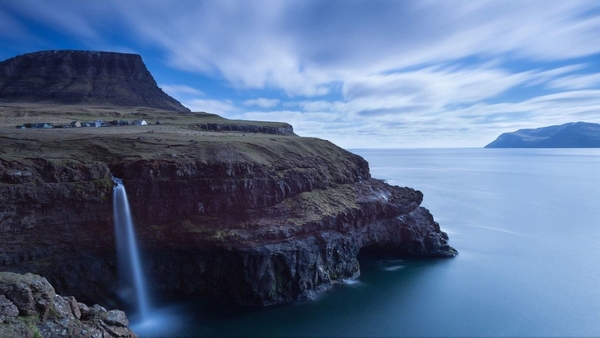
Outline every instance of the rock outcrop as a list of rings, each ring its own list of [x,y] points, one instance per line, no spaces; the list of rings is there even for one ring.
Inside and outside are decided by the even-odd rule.
[[[0,102],[16,103],[15,102],[73,105],[136,107],[147,107],[180,112],[190,112],[187,108],[161,90],[144,64],[140,55],[110,52],[62,50],[58,51],[44,51],[21,55],[0,62]]]
[[[138,337],[129,327],[129,321],[124,312],[119,310],[107,310],[99,305],[89,307],[85,304],[79,302],[73,297],[59,296],[47,279],[37,275],[29,274],[22,275],[8,272],[0,272],[0,336],[8,338],[37,337]]]
[[[533,129],[522,129],[514,132],[504,133],[492,142],[485,146],[485,148],[600,148],[600,124],[579,122]]]
[[[295,135],[293,131],[293,127],[288,124],[284,124],[281,126],[264,126],[254,125],[246,123],[199,123],[193,126],[201,130],[214,131],[229,131],[233,132],[256,133],[274,134],[285,135]]]
[[[243,305],[274,305],[310,296],[346,279],[357,277],[360,271],[357,256],[362,248],[380,248],[400,255],[450,257],[457,254],[448,244],[448,238],[427,210],[421,206],[422,194],[414,189],[392,186],[370,177],[368,165],[364,159],[323,140],[280,136],[273,139],[262,137],[229,142],[207,141],[187,144],[186,157],[147,160],[125,157],[109,162],[98,161],[23,159],[16,161],[0,160],[0,244],[7,249],[0,253],[0,269],[22,272],[31,271],[45,276],[59,289],[86,300],[119,302],[113,235],[110,174],[122,178],[128,192],[151,289],[157,291],[204,295]]]

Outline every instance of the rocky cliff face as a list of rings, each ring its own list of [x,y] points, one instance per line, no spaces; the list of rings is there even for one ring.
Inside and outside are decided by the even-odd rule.
[[[283,124],[283,126],[263,126],[244,124],[236,123],[238,124],[230,123],[199,123],[194,126],[200,130],[215,131],[228,131],[250,133],[263,133],[268,134],[291,135],[295,135],[293,131],[293,127],[288,124]]]
[[[89,307],[83,303],[77,302],[75,298],[57,295],[54,289],[45,278],[30,274],[22,275],[6,272],[0,272],[0,336],[5,337],[102,337],[138,337],[128,326],[129,322],[124,312],[117,310],[108,311],[99,305]]]
[[[281,136],[277,139],[226,143],[211,141],[197,144],[185,158],[147,160],[131,158],[108,163],[87,161],[26,159],[0,162],[0,244],[7,249],[0,253],[0,270],[30,271],[44,275],[59,289],[84,299],[117,301],[118,290],[114,252],[110,174],[122,178],[127,189],[152,290],[205,295],[244,305],[273,305],[305,297],[359,274],[360,268],[356,257],[362,248],[372,247],[395,252],[400,255],[450,257],[457,252],[447,244],[448,238],[427,210],[420,206],[423,194],[413,189],[396,187],[371,178],[366,161],[323,140]]]
[[[66,51],[47,51],[25,54],[0,62],[0,102],[17,102],[59,104],[79,104],[97,106],[146,107],[183,112],[189,110],[161,90],[144,64],[140,55],[109,52]]]

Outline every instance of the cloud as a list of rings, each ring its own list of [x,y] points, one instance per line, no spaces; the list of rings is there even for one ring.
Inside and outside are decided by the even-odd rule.
[[[7,38],[13,39],[17,37],[21,37],[23,38],[27,36],[25,27],[19,21],[14,18],[8,13],[1,9],[0,10],[0,36]]]
[[[201,91],[197,89],[190,86],[184,85],[169,85],[164,84],[160,85],[160,86],[162,90],[172,96],[175,96],[183,94],[190,95],[201,96],[205,94]]]
[[[229,100],[221,101],[217,100],[207,99],[192,99],[181,103],[187,107],[194,112],[205,112],[220,115],[226,117],[233,114],[235,114],[240,110]]]
[[[101,28],[110,27],[111,23],[107,18],[114,18],[114,23],[120,18],[119,14],[111,10],[110,4],[107,6],[99,3],[62,0],[58,0],[50,2],[42,2],[31,0],[24,0],[16,2],[7,2],[3,4],[15,12],[39,24],[43,24],[53,31],[57,31],[69,34],[80,38],[84,41],[91,43],[101,40]]]
[[[248,1],[243,3],[219,2],[206,2],[195,6],[188,3],[179,11],[161,2],[141,8],[133,4],[123,5],[128,18],[142,37],[163,47],[168,52],[172,66],[208,73],[217,72],[236,86],[244,88],[262,88],[272,86],[283,89],[289,95],[317,96],[328,94],[333,81],[347,81],[357,72],[366,75],[416,65],[453,60],[471,56],[515,55],[519,57],[543,60],[556,60],[583,56],[600,52],[600,22],[596,16],[583,17],[586,11],[594,9],[594,2],[563,1],[525,2],[466,1],[376,2],[361,1],[349,3],[312,1],[294,2],[268,1]]]
[[[244,101],[243,104],[247,106],[255,106],[263,108],[272,108],[277,106],[282,102],[278,99],[274,99],[258,98],[257,99],[253,99]]]
[[[598,72],[593,74],[586,74],[572,75],[559,78],[549,82],[548,86],[551,88],[562,89],[567,89],[571,90],[576,89],[582,89],[598,87],[600,84],[600,75]]]
[[[219,1],[181,1],[175,6],[163,0],[131,1],[108,0],[98,3],[61,0],[47,4],[25,0],[6,3],[8,8],[29,20],[77,39],[84,45],[121,46],[112,41],[124,31],[133,50],[160,51],[161,55],[154,57],[173,69],[186,72],[186,81],[172,80],[162,87],[193,110],[210,112],[238,118],[288,119],[302,133],[355,145],[359,143],[388,146],[398,143],[432,144],[446,136],[448,144],[474,145],[498,131],[518,126],[541,125],[579,118],[598,119],[592,112],[599,107],[595,95],[600,83],[595,60],[600,53],[600,5],[595,1],[570,0],[506,1],[484,0],[410,1],[281,1],[277,0]],[[190,73],[200,74],[204,94],[196,89]],[[19,21],[0,22],[0,27],[18,27]],[[235,98],[251,96],[257,99],[239,101]],[[261,108],[246,113],[247,106]]]

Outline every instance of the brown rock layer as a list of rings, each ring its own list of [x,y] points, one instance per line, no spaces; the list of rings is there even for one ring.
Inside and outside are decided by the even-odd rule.
[[[45,160],[0,161],[0,245],[7,248],[0,256],[0,270],[31,271],[47,276],[56,287],[80,298],[98,300],[115,298],[118,290],[114,249],[110,173],[122,178],[128,192],[151,289],[205,295],[244,305],[273,305],[305,297],[359,274],[358,253],[364,247],[377,247],[400,255],[450,257],[457,252],[447,244],[448,238],[427,210],[421,207],[422,194],[414,189],[398,187],[370,178],[367,161],[324,140],[283,137],[272,141],[220,143],[210,142],[199,144],[192,157],[163,160],[120,160],[112,163]]]

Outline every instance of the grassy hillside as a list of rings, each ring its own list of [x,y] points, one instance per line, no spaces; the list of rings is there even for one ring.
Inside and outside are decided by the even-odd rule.
[[[203,144],[215,142],[236,144],[237,148],[245,144],[259,145],[296,137],[290,135],[279,135],[260,133],[209,131],[201,129],[199,125],[209,123],[280,128],[285,127],[286,123],[274,122],[229,120],[213,114],[203,113],[177,113],[146,108],[111,108],[79,106],[10,105],[4,104],[0,106],[0,157],[6,160],[36,157],[53,159],[98,160],[109,162],[127,158],[142,158],[146,159],[190,156]],[[39,123],[68,124],[72,121],[91,121],[100,119],[109,121],[114,120],[134,120],[143,119],[148,122],[148,126],[89,127],[85,128],[47,129],[17,129],[16,126],[28,123]],[[157,126],[156,121],[162,122]]]

